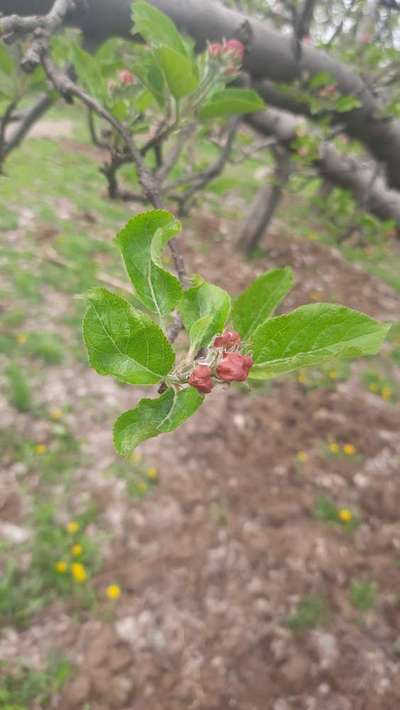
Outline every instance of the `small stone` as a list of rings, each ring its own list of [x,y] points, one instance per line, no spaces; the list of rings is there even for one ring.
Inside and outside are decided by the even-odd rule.
[[[326,632],[315,631],[312,636],[319,659],[320,667],[323,670],[329,670],[333,668],[339,657],[339,650],[336,638],[333,635]]]

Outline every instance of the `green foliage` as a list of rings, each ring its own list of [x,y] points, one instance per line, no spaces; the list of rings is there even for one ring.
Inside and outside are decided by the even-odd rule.
[[[197,363],[196,354],[201,351],[211,374],[218,381],[218,360],[221,356],[212,345],[213,338],[224,330],[229,318],[231,307],[230,296],[217,286],[197,279],[192,287],[184,291],[176,278],[162,267],[161,257],[164,246],[178,232],[180,225],[171,214],[163,210],[151,210],[135,216],[118,234],[117,239],[136,296],[151,313],[158,316],[160,326],[119,296],[98,288],[88,293],[89,307],[84,320],[83,331],[90,363],[99,374],[109,374],[124,382],[132,384],[155,384],[161,382],[165,392],[157,399],[142,399],[136,408],[121,415],[114,426],[114,443],[119,454],[128,455],[141,441],[175,429],[202,405],[203,397],[190,386],[190,376]],[[260,276],[235,301],[232,316],[233,324],[242,337],[242,348],[255,360],[248,376],[257,379],[268,379],[301,367],[321,364],[339,357],[348,358],[377,352],[389,328],[361,313],[344,307],[330,304],[314,304],[301,307],[289,314],[271,318],[273,311],[292,286],[293,278],[290,269],[279,269]],[[175,306],[180,314],[189,339],[189,349],[185,359],[175,364],[175,354],[166,337],[170,315]]]
[[[230,116],[244,114],[262,110],[264,107],[264,102],[254,90],[228,88],[214,93],[208,102],[204,104],[199,113],[199,117],[203,120],[208,120],[218,118],[226,118]]]
[[[180,99],[195,91],[198,88],[199,80],[194,71],[193,63],[189,59],[170,47],[161,47],[155,50],[155,55],[164,74],[169,89],[172,95],[176,99]]]
[[[114,442],[117,452],[122,455],[128,455],[140,443],[145,440],[174,430],[188,418],[193,415],[202,403],[203,398],[194,388],[190,387],[179,391],[170,388],[161,396],[157,399],[142,399],[136,408],[126,412],[119,417],[114,426]]]
[[[255,363],[250,376],[256,379],[265,379],[279,375],[301,367],[319,364],[337,357],[347,358],[375,354],[379,349],[390,327],[354,310],[330,304],[309,304],[293,311],[289,314],[273,318],[257,328],[249,342]]]
[[[157,384],[171,371],[175,358],[173,351],[161,329],[147,316],[134,309],[126,300],[101,288],[97,288],[88,293],[89,306],[83,322],[83,332],[91,366],[100,374],[113,376],[123,382],[134,384]]]
[[[134,24],[134,32],[140,33],[147,42],[156,46],[165,46],[170,48],[179,54],[185,56],[187,52],[184,42],[181,36],[172,20],[152,5],[142,0],[136,0],[132,7],[132,17]]]
[[[179,305],[179,310],[191,344],[191,351],[195,354],[203,347],[207,347],[215,335],[222,332],[229,317],[231,306],[231,300],[228,293],[215,285],[200,280],[196,285],[185,291]]]
[[[4,710],[27,710],[28,706],[33,707],[32,703],[41,707],[48,706],[53,696],[60,691],[72,672],[70,661],[55,654],[50,658],[46,667],[42,670],[38,671],[23,665],[12,668],[8,673],[5,663],[0,682],[0,707]]]
[[[306,630],[315,628],[322,625],[326,622],[328,614],[328,609],[325,599],[319,596],[309,596],[300,601],[294,613],[288,618],[287,623],[288,627],[293,631],[301,632]]]
[[[20,412],[26,412],[30,410],[32,406],[32,394],[30,385],[24,370],[15,362],[11,362],[7,367],[5,371],[8,385],[8,397],[11,404]]]
[[[376,600],[376,586],[369,582],[363,582],[353,581],[350,590],[350,599],[353,606],[358,610],[362,612],[366,612],[370,610],[375,606]]]
[[[128,274],[135,289],[136,294],[146,308],[162,317],[167,315],[174,309],[181,297],[182,289],[178,279],[163,268],[161,261],[162,252],[168,241],[174,237],[180,230],[180,224],[169,212],[162,210],[152,210],[140,214],[131,219],[123,229],[118,233],[116,240],[121,251]]]
[[[248,339],[260,325],[270,317],[275,309],[293,286],[293,275],[291,269],[285,268],[283,269],[278,269],[265,273],[258,278],[235,300],[233,308],[232,317],[233,324],[236,329],[244,340]]]

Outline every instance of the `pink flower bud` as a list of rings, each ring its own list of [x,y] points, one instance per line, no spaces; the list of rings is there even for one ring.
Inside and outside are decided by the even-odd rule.
[[[236,346],[240,346],[241,340],[239,333],[234,331],[230,331],[226,330],[221,336],[217,336],[214,341],[214,347],[220,348],[221,347],[228,349],[232,348]]]
[[[254,363],[253,359],[249,356],[245,356],[239,353],[227,352],[218,366],[216,371],[219,378],[227,382],[236,381],[244,381],[247,379],[250,369]]]
[[[122,69],[118,74],[119,82],[126,86],[130,86],[134,84],[135,80],[133,73],[126,69]]]
[[[208,52],[211,57],[216,57],[220,56],[223,50],[223,45],[220,43],[210,43],[208,47]]]
[[[191,374],[188,381],[189,384],[194,387],[200,392],[205,394],[210,393],[214,386],[211,377],[212,373],[211,368],[207,365],[197,365]]]
[[[230,39],[232,40],[225,41],[223,45],[223,49],[225,54],[231,54],[238,62],[242,63],[244,58],[245,51],[245,47],[241,41],[234,39]]]

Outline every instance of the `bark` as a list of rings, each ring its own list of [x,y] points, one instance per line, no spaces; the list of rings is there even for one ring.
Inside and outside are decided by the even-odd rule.
[[[356,159],[338,152],[336,148],[328,143],[321,143],[319,156],[314,161],[314,165],[324,179],[336,186],[349,190],[364,209],[384,220],[394,219],[400,227],[400,194],[388,188],[383,178],[378,176],[371,186],[371,179],[377,166],[369,161],[364,163],[358,158]],[[289,114],[274,109],[270,109],[266,112],[254,114],[247,118],[247,123],[263,135],[275,137],[281,144],[291,150],[291,145],[297,136],[297,131],[302,122]],[[365,194],[369,194],[367,205],[365,203]]]
[[[286,148],[276,150],[275,159],[275,169],[271,185],[271,178],[269,178],[268,183],[260,188],[254,202],[250,208],[249,214],[242,227],[238,242],[239,249],[245,251],[248,255],[255,251],[273,218],[282,197],[284,187],[288,181],[290,174],[290,164],[289,153]]]
[[[213,0],[152,0],[153,4],[172,18],[181,30],[192,36],[200,48],[208,41],[217,41],[223,38],[238,36],[247,18],[251,32],[251,39],[245,61],[245,68],[258,84],[260,90],[270,105],[287,109],[287,97],[278,90],[271,91],[271,84],[263,84],[262,79],[278,82],[290,83],[298,79],[298,66],[295,60],[292,38],[270,28],[267,23],[263,23],[226,8]],[[382,107],[364,82],[352,68],[305,44],[301,54],[303,72],[311,77],[322,71],[330,72],[338,89],[342,94],[356,96],[361,102],[361,107],[353,111],[332,116],[333,120],[344,124],[346,131],[364,144],[376,160],[385,165],[390,187],[400,189],[400,122],[392,120],[383,115]],[[77,13],[74,19],[91,41],[101,41],[112,35],[130,37],[131,19],[131,0],[87,0],[87,13]],[[52,4],[51,0],[0,0],[0,11],[5,14],[16,13],[26,14],[47,12]],[[308,107],[301,103],[291,100],[291,110],[301,114],[308,114]]]

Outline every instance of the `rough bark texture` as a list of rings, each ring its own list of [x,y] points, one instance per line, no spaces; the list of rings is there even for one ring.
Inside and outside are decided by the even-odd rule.
[[[362,207],[384,220],[393,219],[400,226],[400,194],[393,190],[388,189],[383,179],[378,176],[371,187],[371,177],[375,167],[368,164],[363,164],[360,160],[341,154],[330,143],[321,144],[319,156],[313,163],[323,177],[336,186],[350,190],[358,201],[362,203],[367,190],[369,193],[368,203]],[[275,136],[281,144],[290,149],[292,141],[296,138],[296,131],[299,127],[300,121],[286,113],[272,109],[265,112],[252,115],[247,118],[247,122],[256,130],[266,136]]]
[[[390,120],[382,114],[382,108],[364,82],[351,68],[320,51],[306,45],[302,49],[302,71],[311,77],[322,71],[331,73],[340,93],[356,96],[362,104],[359,109],[332,117],[345,125],[347,132],[361,141],[375,158],[386,166],[387,178],[391,187],[400,189],[400,122]],[[238,36],[246,18],[242,14],[228,9],[213,0],[152,0],[153,4],[171,17],[182,30],[192,36],[200,47],[207,41],[214,41],[226,37]],[[290,83],[298,77],[298,68],[293,51],[292,37],[280,34],[265,24],[247,17],[251,30],[251,40],[245,62],[245,68],[255,81],[266,79],[276,82]],[[87,0],[87,12],[76,16],[75,21],[93,41],[100,41],[111,35],[130,37],[131,17],[131,0]],[[0,12],[28,14],[47,12],[51,6],[51,0],[0,0]],[[259,88],[269,102],[280,108],[287,108],[287,98],[276,89],[272,91],[270,84],[259,83]],[[291,100],[291,110],[303,114],[308,112],[308,108],[302,104]]]

